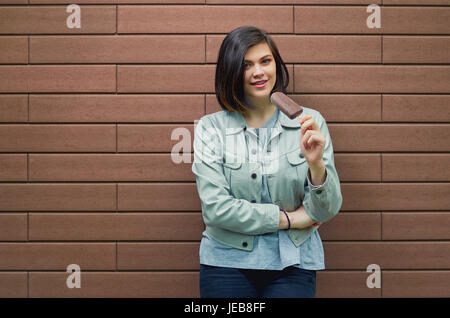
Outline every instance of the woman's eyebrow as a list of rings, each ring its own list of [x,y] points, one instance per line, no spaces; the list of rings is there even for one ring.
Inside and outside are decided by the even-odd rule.
[[[269,55],[266,55],[260,58],[260,60],[264,59],[264,58],[272,56],[270,55],[272,54],[267,54]],[[244,60],[244,62],[253,62],[249,60],[248,60]]]

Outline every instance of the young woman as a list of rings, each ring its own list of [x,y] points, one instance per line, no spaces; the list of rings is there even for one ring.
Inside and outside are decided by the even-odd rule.
[[[326,121],[318,111],[304,107],[302,115],[292,120],[274,106],[269,99],[272,92],[279,91],[285,93],[289,82],[287,69],[274,42],[266,32],[251,26],[244,26],[231,31],[222,42],[218,57],[215,80],[216,98],[224,110],[203,116],[195,126],[193,172],[196,176],[197,189],[201,202],[203,219],[206,226],[200,246],[200,296],[225,298],[238,297],[314,297],[316,290],[316,271],[325,269],[322,241],[317,230],[321,223],[329,221],[339,212],[342,202],[339,179],[334,164],[333,148]]]

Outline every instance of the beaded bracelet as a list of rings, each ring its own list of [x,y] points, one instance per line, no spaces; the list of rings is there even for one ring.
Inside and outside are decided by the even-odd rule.
[[[287,219],[288,223],[288,231],[290,228],[290,220],[286,212],[287,211],[281,210],[285,215]]]

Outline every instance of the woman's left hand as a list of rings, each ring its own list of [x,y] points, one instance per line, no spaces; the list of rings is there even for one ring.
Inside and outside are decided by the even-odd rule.
[[[315,121],[311,115],[301,115],[299,119],[301,127],[300,138],[300,142],[301,150],[307,161],[310,166],[320,163],[323,159],[323,155],[324,151],[326,138]]]

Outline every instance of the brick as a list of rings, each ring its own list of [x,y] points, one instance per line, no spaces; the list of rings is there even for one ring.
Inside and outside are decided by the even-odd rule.
[[[27,213],[0,213],[0,241],[27,241]],[[1,290],[0,293],[1,296]]]
[[[138,3],[147,4],[164,4],[169,3],[165,0],[115,0],[118,2],[116,3],[128,4],[126,3],[134,4]],[[206,0],[170,0],[169,4],[204,4]]]
[[[81,270],[115,270],[115,254],[116,248],[115,243],[0,243],[0,254],[4,256],[0,260],[0,270],[66,270],[67,266],[71,264],[76,264],[80,266]]]
[[[382,154],[383,181],[402,181],[406,182],[417,181],[425,181],[429,182],[436,181],[450,181],[450,171],[448,168],[450,165],[450,154]]]
[[[381,182],[381,160],[379,154],[335,154],[335,166],[338,173],[339,179],[342,182],[353,181],[364,181]]]
[[[383,10],[380,10],[382,19],[381,24],[382,28],[373,28],[371,29],[367,26],[366,21],[370,14],[366,12],[366,6],[294,6],[294,22],[294,33],[299,34],[320,34],[324,33],[345,34],[353,33],[364,34],[381,34],[384,30],[384,21]]]
[[[112,184],[35,184],[0,184],[0,211],[116,211],[116,185]]]
[[[3,0],[2,3],[3,4],[18,4],[16,5],[23,4],[28,4],[28,1],[30,0]]]
[[[30,39],[30,63],[203,63],[205,60],[205,45],[204,36],[193,36],[189,35],[179,36],[168,35],[164,36],[92,36],[32,36]]]
[[[117,251],[117,265],[119,270],[199,270],[199,243],[186,242],[180,243],[120,243],[119,241]]]
[[[2,94],[0,97],[0,122],[28,122],[28,99],[27,95],[16,95]]]
[[[366,6],[332,6],[328,7],[320,6],[294,6],[295,26],[294,32],[300,34],[320,34],[324,33],[351,34],[357,33],[370,34],[447,34],[448,30],[449,8],[435,8],[429,7],[425,8],[409,7],[381,7],[381,28],[369,28],[366,23],[367,18],[372,14],[366,12]],[[411,25],[411,21],[416,22]]]
[[[450,4],[449,0],[383,0],[383,4],[386,5],[404,5],[408,4],[419,5],[431,6],[429,5],[446,5]]]
[[[367,287],[366,282],[367,278],[370,274],[370,273],[358,271],[331,271],[328,270],[324,271],[317,271],[316,276],[316,298],[377,298],[381,297],[381,290],[376,288],[371,289]]]
[[[29,0],[30,5],[31,4],[70,4],[73,3],[69,0]],[[114,3],[122,1],[123,0],[78,0],[76,4],[107,4]]]
[[[292,32],[293,28],[293,22],[292,7],[288,6],[204,6],[175,5],[167,6],[151,5],[147,6],[135,5],[131,6],[125,5],[118,6],[118,33],[226,33],[242,25],[254,25],[272,33],[281,33]],[[227,20],[222,20],[225,15]],[[221,24],[216,22],[221,20]]]
[[[193,151],[194,125],[188,125],[184,124],[176,125],[161,125],[157,124],[151,125],[138,125],[140,124],[128,125],[123,124],[118,126],[118,152],[172,152],[173,147],[178,147],[177,144],[183,145],[185,152]],[[174,140],[172,140],[172,134],[178,132],[183,135],[174,134]],[[194,161],[191,158],[191,163]]]
[[[282,0],[283,4],[365,4],[376,3],[381,4],[381,0],[372,0],[374,1],[366,0]],[[230,3],[255,4],[279,4],[280,0],[206,0],[207,4],[211,3],[217,4],[222,3],[226,4]],[[441,0],[444,1],[446,0]]]
[[[391,122],[450,122],[450,114],[449,110],[450,100],[450,95],[390,95],[382,95],[383,105],[383,122]]]
[[[116,133],[114,125],[46,125],[0,125],[0,134],[5,138],[0,138],[0,151],[5,152],[106,152],[116,151]]]
[[[201,211],[201,206],[200,201],[195,183],[162,183],[140,184],[132,184],[120,183],[118,186],[118,210],[121,211]]]
[[[176,163],[170,154],[153,154],[149,155],[143,154],[136,155],[120,154],[86,154],[74,155],[70,154],[30,155],[29,165],[30,181],[127,181],[131,180],[136,181],[195,181],[195,176],[191,170],[193,159],[192,153],[187,153],[191,162],[185,163]]]
[[[416,36],[383,36],[383,63],[394,63],[398,64],[405,63],[422,63],[426,64],[443,63],[450,63],[450,57],[448,53],[450,50],[450,38],[446,37],[426,36],[428,37]]]
[[[45,66],[0,66],[0,92],[116,92],[116,66],[96,65],[89,66],[85,65],[65,65],[63,66],[51,65]]]
[[[367,266],[371,264],[375,264],[379,265],[382,271],[386,269],[446,269],[450,267],[450,242],[391,242],[324,242],[325,262],[326,269],[361,269],[366,270]]]
[[[47,95],[30,94],[30,122],[37,122],[147,122],[187,122],[192,123],[204,115],[204,96],[200,95],[126,95],[103,95],[99,94],[93,95]]]
[[[217,112],[223,110],[218,103],[216,95],[208,94],[206,94],[206,114],[209,114]]]
[[[31,298],[79,298],[148,298],[152,297],[163,298],[199,298],[199,276],[198,272],[86,272],[81,274],[81,288],[75,288],[71,289],[67,288],[66,282],[68,275],[67,273],[50,272],[30,272],[29,292]]]
[[[354,212],[350,213],[340,212],[331,220],[322,224],[319,228],[319,233],[323,241],[334,240],[381,240],[381,217],[380,213],[358,213]]]
[[[450,150],[450,134],[449,125],[443,124],[329,124],[328,126],[333,143],[333,147],[335,152],[422,152],[444,152]]]
[[[414,35],[421,34],[448,34],[448,22],[450,19],[450,7],[444,7],[435,8],[431,7],[386,7],[388,6],[382,8],[381,12],[382,20],[382,29],[384,34],[410,34]]]
[[[281,36],[273,37],[280,49],[280,53],[284,61],[290,63],[381,63],[381,37],[353,36]]]
[[[163,4],[168,2],[165,0],[78,0],[77,3],[80,4],[107,4],[111,3],[124,4],[130,3],[131,4],[143,3],[144,4]],[[29,0],[31,4],[70,4],[74,1],[70,0]],[[205,0],[170,0],[170,4],[204,4]]]
[[[0,298],[28,298],[28,278],[26,272],[0,272]]]
[[[423,212],[417,213],[409,212],[393,213],[383,212],[382,222],[383,236],[383,240],[448,240],[450,237],[450,232],[448,231],[450,224],[450,213],[446,212]]]
[[[0,51],[0,63],[9,64],[24,64],[28,63],[28,38],[25,36],[2,36],[0,39],[0,47],[2,48]]]
[[[358,211],[365,210],[369,211],[392,210],[406,211],[435,210],[448,210],[450,185],[447,183],[386,183],[382,184],[356,183],[347,184],[343,183],[341,187],[343,202],[341,210],[346,211]]]
[[[38,6],[16,7],[12,6],[0,7],[0,34],[61,34],[116,33],[116,7],[104,5],[100,6],[80,6],[81,22],[80,28],[68,28],[66,22],[71,13],[66,12],[66,6]]]
[[[175,240],[196,240],[200,241],[202,233],[204,229],[201,213],[30,213],[29,236],[29,240],[46,241],[82,241],[97,240],[106,241],[125,240],[129,241],[134,240],[166,240],[170,241]],[[52,231],[48,231],[49,227]]]
[[[356,95],[358,94],[344,95],[328,94],[324,95],[316,94],[290,94],[288,96],[301,105],[319,111],[328,123],[341,121],[346,122],[379,122],[381,119],[381,99],[380,95]],[[215,95],[206,94],[206,112],[207,114],[222,110],[217,100]],[[292,76],[290,82],[292,85]]]
[[[361,66],[345,65],[294,65],[294,76],[295,92],[304,93],[375,93],[448,93],[450,84],[450,67],[444,66],[391,66],[385,65],[379,66],[365,65]]]
[[[23,154],[0,154],[0,181],[4,182],[5,181],[27,181],[27,155]]]
[[[450,297],[450,290],[448,287],[450,284],[450,271],[444,270],[416,271],[411,271],[383,271],[382,276],[383,297],[388,298],[394,297],[399,298],[446,298]]]
[[[282,58],[285,63],[381,63],[381,37],[349,36],[307,36],[285,35],[273,35],[272,38],[276,44]],[[220,46],[225,36],[211,35],[206,35],[206,57],[207,63],[216,63]]]
[[[288,1],[282,1],[288,4],[372,4],[370,3],[377,4],[381,4],[383,0],[372,0],[374,1],[368,0],[290,0]],[[206,0],[207,4],[237,4],[256,4],[254,3],[263,4],[278,4],[281,2],[278,0]],[[447,0],[440,0],[445,1]],[[410,0],[408,1],[414,1]],[[435,0],[433,1],[439,1]],[[127,0],[130,1],[132,0]]]
[[[188,93],[193,93],[214,92],[214,82],[215,66],[209,65],[160,65],[148,66],[144,65],[138,66],[123,66],[119,65],[117,74],[118,88],[118,92],[126,92],[171,93],[177,92]]]

